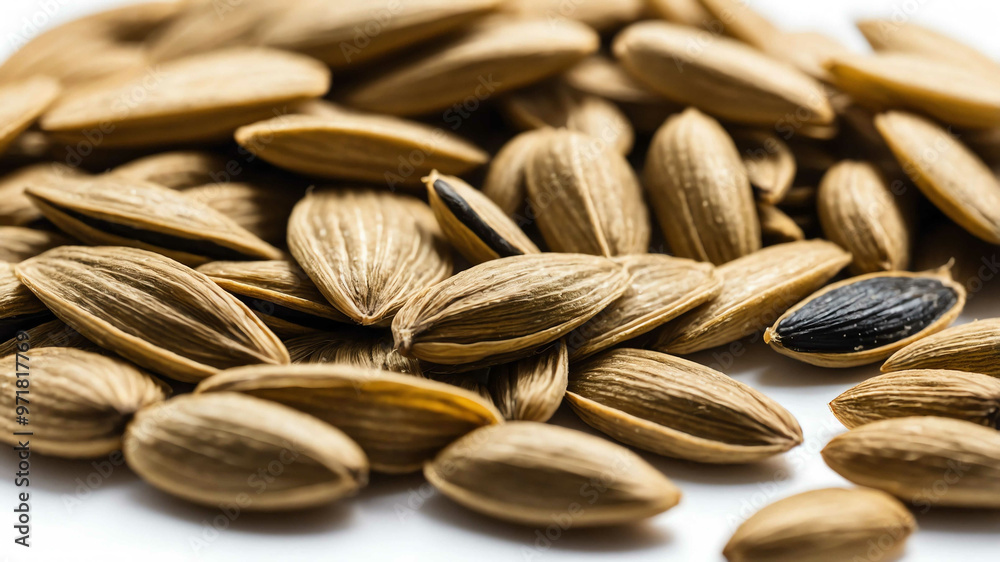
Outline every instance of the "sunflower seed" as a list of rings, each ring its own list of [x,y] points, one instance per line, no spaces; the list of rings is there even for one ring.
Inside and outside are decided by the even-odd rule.
[[[399,309],[419,291],[448,277],[452,270],[450,253],[433,213],[425,204],[415,198],[369,189],[329,189],[312,191],[296,205],[289,222],[288,240],[290,251],[330,303],[354,321],[363,325],[387,325]]]
[[[777,204],[783,199],[791,187],[796,174],[796,163],[791,150],[786,143],[773,134],[764,131],[752,130],[739,130],[734,133],[732,137],[746,169],[747,176],[754,189],[755,196],[758,201],[771,204]]]
[[[805,234],[801,227],[792,218],[779,208],[773,205],[758,202],[756,205],[758,217],[761,225],[761,231],[762,241],[765,246],[804,240]]]
[[[994,60],[980,51],[950,37],[909,21],[869,19],[857,21],[856,26],[871,46],[878,52],[899,53],[909,53],[948,62],[957,66],[975,68],[985,76],[997,73],[1000,68]]]
[[[217,177],[224,177],[229,163],[225,157],[220,154],[203,151],[175,151],[161,153],[137,159],[116,167],[111,171],[116,175],[157,184],[173,189],[185,189],[214,182]]]
[[[0,262],[16,263],[39,254],[51,248],[72,243],[71,240],[55,232],[12,226],[0,226]]]
[[[831,440],[821,452],[828,466],[842,476],[859,485],[882,490],[924,509],[934,506],[945,506],[994,509],[1000,507],[1000,432],[966,421],[928,416],[918,416],[877,421],[860,426]]]
[[[28,349],[38,349],[47,347],[70,348],[76,348],[99,353],[103,351],[72,328],[60,320],[54,319],[29,328],[23,331],[24,335],[20,337],[16,336],[0,344],[0,358],[13,354],[19,351],[23,352]]]
[[[245,260],[250,259],[277,259],[281,257],[280,251],[239,226],[231,220],[210,208],[184,196],[179,192],[156,184],[104,174],[90,179],[64,182],[59,185],[31,185],[25,190],[28,196],[49,220],[74,237],[91,244],[132,246],[157,252],[187,264],[199,264],[211,259]]]
[[[209,278],[174,261],[153,253],[131,248],[62,246],[20,263],[16,268],[17,277],[58,317],[90,340],[140,365],[177,380],[195,382],[228,367],[254,363],[289,363],[285,347],[247,307],[213,283]]]
[[[339,330],[334,332],[315,332],[289,339],[285,343],[293,363],[343,363],[359,367],[418,375],[423,373],[419,362],[402,356],[394,350],[392,336],[388,331],[355,331]]]
[[[706,27],[710,26],[714,18],[705,8],[699,0],[649,0],[649,8],[652,13],[670,22],[695,27]]]
[[[1000,319],[985,319],[949,328],[913,342],[895,353],[885,362],[881,369],[884,372],[900,371],[914,369],[951,369],[1000,377]]]
[[[430,176],[423,178],[427,189],[430,206],[444,234],[455,249],[473,265],[498,258],[541,252],[530,239],[492,200],[460,179],[452,176],[442,176],[435,169]]]
[[[723,290],[717,298],[667,324],[653,333],[651,348],[668,353],[686,354],[730,343],[745,337],[762,333],[764,329],[793,304],[824,284],[851,261],[850,255],[832,243],[820,239],[775,245],[720,266],[716,271],[723,277]]]
[[[655,135],[648,155],[643,177],[645,186],[668,244],[676,255],[721,264],[751,253],[761,248],[761,235],[752,192],[743,163],[732,140],[717,121],[692,108],[667,121]]]
[[[14,338],[19,331],[27,330],[54,319],[53,315],[46,307],[16,276],[14,264],[0,262],[0,341],[6,341]]]
[[[474,394],[443,383],[387,371],[370,370],[342,364],[323,365],[257,366],[230,370],[200,383],[198,393],[239,392],[281,403],[319,418],[342,430],[359,444],[367,455],[373,470],[391,473],[414,472],[442,448],[459,437],[481,426],[503,422],[502,416],[489,402]]]
[[[516,420],[545,422],[552,417],[561,403],[567,387],[569,363],[568,350],[564,341],[560,340],[532,355],[513,362],[490,367],[487,387],[488,393],[494,404],[507,420]],[[466,375],[465,380],[471,380]]]
[[[875,490],[863,489],[826,488],[797,494],[768,505],[757,512],[740,525],[725,547],[723,554],[731,562],[826,562],[834,560],[862,560],[877,548],[879,557],[892,558],[904,549],[906,539],[917,529],[914,517],[902,504],[887,494]]]
[[[627,444],[662,455],[707,463],[741,463],[761,460],[789,450],[802,442],[802,432],[793,416],[778,404],[753,389],[718,372],[695,363],[657,352],[634,349],[615,349],[572,368],[566,399],[577,414],[588,424]]]
[[[53,162],[33,165],[21,168],[0,177],[0,226],[32,226],[45,218],[24,192],[28,185],[42,185],[56,187],[65,183],[68,178],[78,178],[82,176],[76,169]]]
[[[966,294],[964,288],[953,282],[946,271],[920,273],[896,272],[867,274],[835,283],[811,295],[782,315],[764,334],[764,340],[780,353],[811,364],[830,367],[847,367],[867,364],[882,360],[909,344],[945,328],[956,319],[965,304]]]
[[[312,417],[275,403],[233,393],[185,395],[139,411],[125,433],[123,450],[128,467],[157,489],[189,501],[215,508],[219,505],[239,505],[242,511],[269,511],[295,509],[322,505],[352,494],[368,482],[368,464],[362,450],[342,432]],[[258,473],[268,471],[267,485],[261,489]],[[276,475],[267,468],[279,463],[282,471]]]
[[[575,252],[607,256],[643,253],[649,248],[650,224],[640,185],[629,163],[609,146],[598,139],[582,133],[558,130],[541,137],[534,145],[527,161],[526,178],[528,193],[538,226],[550,249],[559,252]]]
[[[621,0],[614,2],[607,2],[603,0],[574,0],[571,6],[560,0],[510,0],[502,4],[505,10],[526,17],[545,17],[556,21],[567,19],[581,22],[601,32],[613,31],[643,16],[646,6],[644,0]]]
[[[38,76],[14,83],[6,83],[0,87],[0,154],[4,153],[17,136],[23,132],[56,100],[61,88],[58,81],[44,76]]]
[[[646,518],[670,509],[679,502],[680,492],[665,476],[629,450],[601,439],[566,428],[526,421],[515,422],[479,429],[455,442],[424,467],[424,473],[429,482],[449,498],[470,509],[500,519],[526,525],[550,525],[553,518],[570,516],[574,527],[614,525]],[[581,506],[581,495],[590,498],[590,488],[599,481],[602,492],[594,493],[585,510]]]
[[[289,4],[272,0],[241,0],[237,3],[217,4],[201,2],[182,2],[183,8],[176,17],[148,37],[148,56],[154,61],[160,62],[201,53],[206,53],[228,47],[257,44],[266,24],[287,8]]]
[[[77,349],[48,347],[35,349],[34,340],[30,340],[32,347],[29,357],[11,355],[0,361],[0,404],[13,412],[24,400],[15,400],[15,391],[19,387],[18,371],[31,378],[30,404],[31,444],[32,451],[64,458],[94,458],[107,455],[121,448],[125,426],[133,414],[143,408],[164,400],[169,388],[125,361]],[[4,416],[0,423],[3,443],[16,446],[21,438],[14,433],[25,429],[16,424],[13,416]]]
[[[513,216],[524,208],[527,197],[526,175],[527,161],[529,159],[535,143],[544,136],[549,134],[549,130],[535,130],[519,134],[506,143],[493,158],[484,182],[482,192],[508,215]]]
[[[185,189],[183,195],[218,212],[261,239],[270,243],[283,246],[287,237],[287,225],[290,214],[295,205],[303,196],[306,188],[288,185],[288,181],[280,182],[276,179],[265,179],[261,178],[246,182],[212,183]]]

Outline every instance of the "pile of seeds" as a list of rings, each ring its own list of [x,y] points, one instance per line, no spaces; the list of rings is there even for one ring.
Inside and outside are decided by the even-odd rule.
[[[0,67],[0,439],[10,444],[22,408],[37,453],[87,459],[121,449],[130,468],[158,489],[206,506],[237,501],[248,510],[287,510],[336,501],[366,486],[370,473],[422,473],[441,493],[473,511],[532,526],[570,517],[573,526],[622,525],[677,506],[682,491],[630,448],[698,463],[750,463],[782,454],[804,442],[799,423],[780,403],[686,355],[723,346],[770,345],[777,368],[795,369],[792,359],[835,369],[883,362],[881,374],[843,392],[829,406],[849,430],[826,444],[822,459],[857,488],[816,490],[777,501],[746,520],[723,549],[730,561],[859,560],[887,536],[896,552],[916,526],[905,504],[1000,509],[1000,319],[950,327],[977,286],[978,259],[1000,242],[1000,64],[957,41],[913,24],[879,19],[857,24],[875,52],[858,55],[822,34],[782,31],[737,0],[403,0],[249,0],[226,4],[189,0],[132,5],[65,24],[29,41]],[[563,402],[606,439],[546,423]],[[276,460],[284,467],[261,494],[247,478]],[[936,485],[957,465],[962,476],[943,489]]]

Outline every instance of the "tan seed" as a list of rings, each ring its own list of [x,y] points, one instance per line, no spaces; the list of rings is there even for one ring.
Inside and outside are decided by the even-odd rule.
[[[776,206],[758,202],[756,205],[758,217],[761,225],[762,244],[766,246],[804,240],[805,233],[792,217]]]
[[[945,61],[963,67],[975,68],[986,76],[997,73],[1000,67],[993,59],[980,51],[950,37],[910,21],[871,19],[857,21],[856,26],[871,46],[878,52],[901,53],[908,53]]]
[[[29,226],[43,218],[42,214],[25,193],[25,188],[30,185],[58,186],[64,184],[67,178],[78,178],[83,175],[74,168],[56,163],[44,163],[23,167],[0,177],[0,225],[7,226]]]
[[[526,168],[535,143],[550,132],[543,129],[525,132],[517,135],[507,142],[493,158],[483,184],[482,192],[508,215],[519,221],[526,220],[527,211],[525,207],[527,199]]]
[[[32,349],[39,349],[47,347],[68,348],[75,348],[101,353],[101,349],[81,335],[77,331],[60,320],[54,319],[24,330],[24,335],[19,338],[17,335],[0,344],[0,358],[19,352],[23,352]]]
[[[13,226],[0,226],[0,261],[12,263],[16,263],[39,254],[45,251],[55,247],[72,243],[70,239],[56,232]]]
[[[287,225],[292,209],[305,193],[305,186],[285,179],[262,177],[255,177],[249,181],[237,182],[210,183],[183,190],[183,196],[208,207],[227,217],[241,227],[268,243],[284,246],[287,238]]]
[[[765,131],[747,129],[736,131],[732,137],[746,169],[747,176],[753,188],[757,200],[772,205],[780,202],[792,186],[797,171],[795,159],[788,145],[777,136]]]
[[[293,363],[343,363],[359,367],[418,375],[423,373],[419,361],[404,357],[395,351],[392,336],[388,331],[357,331],[339,330],[335,332],[314,332],[286,340],[285,343]]]
[[[112,170],[114,174],[138,180],[155,183],[173,189],[185,189],[215,182],[217,177],[225,177],[229,162],[223,155],[204,151],[171,151],[140,158],[118,166]]]
[[[18,135],[25,131],[56,99],[61,89],[59,82],[46,76],[38,76],[14,83],[7,83],[0,87],[0,154],[4,153]]]
[[[544,422],[549,420],[560,406],[567,387],[569,367],[569,355],[565,342],[560,340],[532,355],[513,362],[490,367],[488,381],[488,393],[494,404],[507,420],[515,420]],[[466,376],[458,375],[465,380],[471,380]]]
[[[916,369],[949,369],[982,374],[1000,377],[1000,319],[984,319],[948,328],[937,333],[913,342],[893,354],[881,367],[882,372],[889,372]]]

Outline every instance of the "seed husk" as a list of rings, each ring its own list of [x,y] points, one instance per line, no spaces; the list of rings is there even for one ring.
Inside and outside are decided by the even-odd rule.
[[[278,367],[258,366],[230,370],[201,383],[196,393],[239,392],[281,403],[321,419],[340,429],[357,442],[366,453],[373,470],[390,473],[404,473],[416,471],[442,448],[461,436],[481,426],[503,422],[502,416],[489,402],[474,394],[450,385],[413,376],[340,364],[300,365]]]
[[[623,266],[605,258],[580,254],[544,253],[497,259],[472,267],[428,288],[410,299],[396,317],[392,326],[396,347],[403,355],[446,365],[458,365],[481,361],[497,364],[528,355],[532,350],[558,339],[587,321],[622,295],[629,286],[629,274]]]
[[[576,252],[610,257],[644,252],[648,250],[650,235],[649,214],[642,197],[642,189],[629,163],[604,142],[585,134],[566,130],[558,130],[541,137],[534,146],[527,161],[526,178],[528,193],[538,226],[549,248],[557,252]]]
[[[791,188],[797,171],[795,159],[788,145],[777,136],[765,131],[744,129],[733,132],[732,137],[746,169],[747,176],[754,190],[755,197],[758,201],[774,205],[780,202]]]
[[[16,263],[39,254],[45,251],[58,246],[73,243],[70,239],[56,232],[13,226],[0,226],[0,262]]]
[[[64,458],[95,458],[107,455],[121,448],[125,426],[133,414],[143,408],[163,401],[170,388],[125,361],[77,349],[52,347],[36,348],[32,338],[30,352],[6,357],[0,361],[0,388],[6,389],[0,396],[0,404],[13,413],[18,406],[29,405],[30,428],[17,425],[13,415],[0,418],[1,442],[13,446],[28,438],[16,436],[14,432],[31,430],[30,445],[33,452]],[[18,375],[30,376],[31,386],[29,402],[14,399],[17,382],[24,379]]]
[[[805,233],[792,217],[776,206],[759,202],[756,205],[758,217],[761,227],[762,245],[769,246],[784,243],[805,240]]]
[[[984,319],[952,327],[918,340],[901,349],[888,358],[881,368],[883,372],[901,371],[915,369],[951,369],[1000,377],[1000,319]]]
[[[369,369],[375,369],[417,375],[422,375],[422,369],[418,361],[404,357],[395,351],[392,336],[388,331],[356,331],[338,330],[331,332],[314,332],[289,339],[285,341],[292,363],[343,363]]]
[[[244,182],[211,183],[190,188],[183,191],[184,196],[211,208],[230,219],[238,225],[268,243],[284,246],[287,235],[287,223],[292,210],[305,193],[305,186],[288,185],[273,178],[259,178]]]
[[[4,153],[14,140],[18,136],[34,123],[51,104],[55,101],[61,90],[60,84],[57,80],[44,76],[37,76],[28,79],[12,83],[6,83],[0,86],[0,154]]]
[[[296,205],[289,222],[288,242],[291,253],[331,304],[357,323],[364,325],[388,325],[398,310],[419,291],[448,277],[453,272],[450,251],[430,208],[418,199],[388,192],[360,188],[356,189],[326,189],[312,191]]]
[[[561,72],[598,49],[599,36],[587,26],[569,20],[541,18],[518,18],[495,16],[470,26],[465,34],[417,54],[416,58],[401,61],[357,87],[346,98],[349,105],[395,115],[420,115],[447,108],[477,94],[491,96],[536,82]]]
[[[873,273],[844,280],[821,289],[784,313],[764,335],[764,341],[780,353],[811,364],[829,367],[851,367],[879,361],[911,343],[945,328],[956,319],[965,304],[966,293],[963,287],[953,281],[946,270],[920,273],[900,272]]]
[[[11,263],[0,262],[0,341],[6,341],[15,337],[19,331],[27,330],[54,319],[53,315],[46,307],[18,278],[15,273],[15,265]]]
[[[867,489],[826,488],[802,493],[777,501],[761,509],[740,525],[725,547],[723,554],[731,562],[823,562],[862,559],[869,556],[875,543],[879,557],[892,558],[904,549],[906,540],[916,529],[916,523],[912,514],[899,501],[880,491]]]
[[[177,380],[195,382],[228,367],[254,363],[289,363],[285,347],[248,308],[205,276],[170,259],[144,250],[122,247],[96,247],[62,246],[20,263],[16,268],[17,277],[60,319],[100,346],[153,371]]]
[[[474,511],[503,520],[526,525],[550,525],[553,519],[572,513],[574,527],[614,525],[647,518],[667,510],[679,503],[680,492],[671,481],[633,452],[602,439],[562,427],[524,421],[503,424],[479,429],[460,439],[445,449],[423,468],[428,481],[449,498]],[[600,481],[602,491],[583,510],[579,510],[580,492]]]
[[[734,143],[718,122],[695,109],[691,108],[669,119],[656,134],[651,144],[643,176],[644,184],[661,227],[669,245],[676,255],[717,264],[725,263],[760,249],[761,235],[752,192],[745,168]]]
[[[292,262],[280,260],[271,261],[231,262],[217,261],[202,265],[196,269],[242,302],[272,330],[279,335],[299,335],[318,330],[335,328],[337,324],[351,322],[348,318],[330,305],[302,269]]]
[[[116,167],[112,170],[114,174],[138,180],[155,183],[173,189],[185,189],[212,183],[220,176],[224,177],[229,161],[223,155],[213,152],[189,150],[165,152],[136,159]]]
[[[525,17],[549,18],[556,21],[564,19],[579,21],[603,33],[613,31],[643,16],[646,6],[644,0],[621,0],[614,2],[607,2],[603,0],[575,0],[570,8],[561,0],[510,0],[501,4],[504,10]]]
[[[501,4],[500,0],[411,0],[388,6],[389,17],[380,16],[374,5],[363,3],[332,3],[327,0],[298,1],[292,9],[280,11],[272,21],[266,23],[260,33],[260,41],[274,47],[297,51],[321,60],[333,68],[358,67],[404,49],[409,46],[429,40],[465,26],[493,11]],[[371,28],[373,20],[378,22],[378,32],[374,34],[366,32],[362,44],[358,38],[358,29]]]
[[[184,2],[182,11],[166,25],[147,38],[148,57],[156,63],[237,46],[257,45],[265,25],[288,7],[285,3],[268,0],[242,0],[238,3],[222,5],[200,2]]]
[[[716,271],[723,277],[723,290],[717,298],[668,323],[652,334],[652,349],[673,354],[687,354],[733,342],[741,338],[760,333],[787,309],[799,300],[824,284],[850,262],[851,256],[834,244],[823,240],[809,240],[775,245],[718,267]]]
[[[914,369],[884,374],[867,380],[841,394],[830,403],[830,408],[836,417],[849,429],[878,420],[912,416],[934,416],[961,419],[990,427],[1000,427],[1000,380],[986,375],[944,369]]]
[[[995,80],[975,69],[921,55],[905,53],[886,53],[867,56],[850,54],[836,57],[827,64],[834,77],[836,86],[867,105],[878,108],[905,108],[927,114],[946,123],[962,127],[981,128],[1000,126],[1000,91]]]
[[[561,403],[567,387],[569,367],[569,358],[568,349],[564,341],[560,340],[542,349],[530,356],[512,362],[491,367],[489,371],[487,389],[489,395],[494,404],[507,420],[546,422],[552,417]],[[464,375],[463,380],[473,380]]]
[[[54,319],[24,330],[23,339],[19,339],[17,335],[0,344],[0,358],[13,354],[19,351],[23,352],[30,349],[37,349],[48,347],[84,349],[90,351],[101,352],[101,349],[81,335],[77,331],[58,319]]]
[[[1000,432],[968,421],[929,416],[918,416],[877,421],[860,426],[836,437],[821,452],[828,466],[842,476],[859,485],[882,490],[919,507],[947,506],[973,508],[1000,508]],[[943,478],[948,486],[940,485]]]
[[[741,123],[773,126],[795,114],[803,124],[825,125],[834,121],[834,112],[820,84],[791,66],[772,59],[750,47],[730,39],[716,36],[705,42],[701,31],[663,22],[640,22],[627,28],[616,37],[613,50],[616,57],[634,77],[665,97],[680,103],[691,105],[720,118]],[[693,51],[691,45],[702,47]]]
[[[698,364],[658,352],[634,349],[615,349],[573,367],[567,391],[567,400],[576,413],[588,424],[622,442],[661,455],[708,463],[741,463],[758,461],[787,451],[803,442],[802,432],[795,418],[781,406],[757,391],[723,374]]]
[[[670,22],[693,27],[708,27],[714,18],[705,8],[699,0],[649,0],[649,8],[652,13]]]
[[[817,203],[820,222],[826,237],[852,253],[853,260],[849,270],[856,274],[908,269],[913,237],[910,226],[913,222],[912,207],[901,196],[892,192],[886,179],[876,166],[866,162],[844,161],[829,170],[819,185]]]
[[[535,143],[545,135],[550,134],[548,130],[543,129],[524,132],[517,135],[507,142],[493,158],[483,184],[482,192],[508,215],[518,219],[517,214],[526,214],[527,189],[526,180],[527,161],[530,157]]]
[[[196,265],[212,259],[235,260],[260,259],[280,259],[281,252],[238,225],[230,219],[203,204],[185,197],[182,193],[159,185],[109,174],[77,181],[67,181],[57,185],[29,185],[25,192],[46,217],[64,231],[88,244],[130,246],[154,251],[190,265]]]
[[[235,48],[173,61],[156,68],[155,85],[149,86],[150,76],[142,75],[124,80],[115,80],[73,92],[63,97],[42,118],[40,126],[57,140],[71,144],[87,140],[86,132],[113,127],[113,134],[102,135],[102,147],[150,146],[186,142],[224,140],[239,126],[270,117],[286,106],[325,94],[329,87],[330,71],[317,61],[295,54],[265,49]],[[133,99],[134,90],[147,93],[140,100]],[[122,100],[129,100],[128,111],[121,111]]]
[[[993,244],[1000,244],[1000,181],[980,159],[950,133],[940,126],[922,117],[904,112],[892,111],[876,116],[875,124],[906,173],[934,205],[946,215],[974,235]]]
[[[710,264],[665,255],[651,254],[640,254],[613,258],[615,262],[625,267],[631,277],[628,290],[594,317],[567,336],[571,359],[575,361],[646,333],[692,309],[715,298],[722,292],[723,279]]]
[[[628,155],[633,145],[634,133],[630,122],[616,105],[600,97],[581,93],[570,89],[562,80],[546,81],[534,87],[513,93],[504,98],[502,106],[508,119],[522,130],[528,130],[548,127],[563,128],[588,134],[611,145],[623,155]]]
[[[20,168],[0,177],[0,226],[33,226],[44,219],[42,214],[25,193],[25,188],[29,185],[44,185],[58,186],[64,184],[68,178],[78,178],[83,175],[74,168],[57,163],[41,163]]]
[[[219,505],[239,505],[245,511],[273,511],[306,508],[325,504],[353,494],[368,482],[368,464],[362,449],[341,431],[321,421],[280,404],[234,393],[214,393],[181,396],[140,411],[129,425],[125,435],[123,451],[128,466],[147,482],[162,491],[195,503],[215,508]],[[281,474],[268,474],[267,485],[263,490],[254,476],[277,460],[282,465]]]
[[[283,115],[242,127],[236,131],[235,138],[240,145],[268,162],[294,172],[326,178],[386,183],[391,187],[398,185],[419,185],[421,177],[436,168],[447,174],[461,174],[487,162],[489,156],[473,144],[442,129],[396,117],[346,110],[325,102],[316,101],[306,105],[302,115]],[[403,173],[400,161],[419,163]],[[419,159],[412,157],[414,153],[421,155]]]
[[[940,60],[963,67],[974,68],[985,76],[997,73],[1000,68],[994,60],[982,52],[950,37],[909,21],[870,19],[857,21],[856,26],[876,52],[907,53]]]
[[[427,177],[423,178],[428,194],[429,203],[444,235],[455,249],[473,265],[502,257],[537,253],[541,252],[527,235],[488,197],[460,179],[453,176],[442,175],[436,169]]]

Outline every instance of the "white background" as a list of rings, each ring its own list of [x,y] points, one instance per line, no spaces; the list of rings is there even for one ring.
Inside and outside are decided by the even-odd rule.
[[[189,505],[150,488],[124,467],[104,476],[88,462],[76,462],[33,456],[31,470],[32,547],[29,551],[13,545],[14,455],[0,454],[0,553],[9,560],[236,560],[245,561],[291,559],[410,561],[414,560],[579,561],[583,560],[716,561],[737,523],[761,506],[799,491],[848,484],[824,465],[817,453],[832,436],[843,431],[825,405],[840,392],[877,372],[876,367],[847,370],[820,370],[777,355],[756,342],[723,371],[775,398],[798,418],[807,437],[804,445],[781,458],[756,465],[733,467],[702,466],[645,455],[680,486],[685,494],[679,507],[634,527],[566,532],[548,546],[536,547],[536,529],[501,524],[470,512],[433,493],[419,476],[390,478],[374,475],[372,484],[356,498],[330,507],[299,513],[271,515],[240,515],[219,533],[209,527],[220,511]],[[990,0],[847,0],[818,2],[795,0],[753,0],[750,4],[787,28],[822,30],[860,50],[866,45],[850,23],[861,16],[890,16],[908,19],[949,32],[1000,59],[1000,3]],[[1000,550],[1000,512],[935,511],[917,516],[920,529],[911,539],[904,561],[995,560]],[[31,37],[34,25],[50,26],[101,8],[126,3],[120,0],[2,0],[0,7],[0,59],[9,54],[12,34]],[[1000,281],[984,279],[984,289],[973,296],[960,322],[1000,315]],[[586,430],[570,411],[559,412],[555,422]],[[710,365],[719,362],[710,351],[693,358]]]

